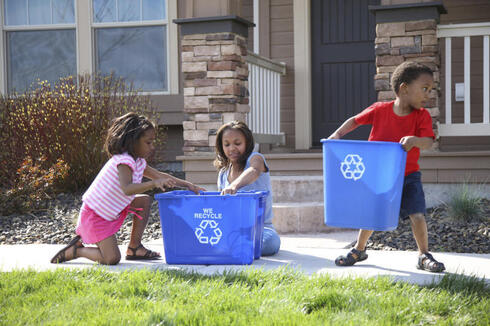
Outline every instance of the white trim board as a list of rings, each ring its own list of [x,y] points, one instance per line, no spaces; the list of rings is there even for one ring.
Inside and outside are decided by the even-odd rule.
[[[439,136],[490,136],[490,124],[479,123],[475,123],[467,124],[460,123],[458,124],[439,124],[438,129]]]
[[[311,5],[309,0],[293,0],[294,24],[294,56],[295,96],[295,149],[300,150],[309,149],[312,144],[312,118],[311,89],[311,40],[310,25],[311,21],[310,12]]]

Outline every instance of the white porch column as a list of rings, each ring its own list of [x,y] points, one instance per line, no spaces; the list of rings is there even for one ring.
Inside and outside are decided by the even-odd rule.
[[[294,18],[294,65],[295,87],[295,148],[299,150],[304,149],[309,149],[312,144],[312,124],[311,117],[312,113],[311,100],[311,45],[310,20],[311,22],[310,9],[311,5],[309,0],[294,0],[293,6]]]

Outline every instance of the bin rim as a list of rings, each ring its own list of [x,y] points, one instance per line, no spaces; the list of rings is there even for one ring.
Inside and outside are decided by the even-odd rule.
[[[199,193],[201,194],[196,194],[188,190],[175,190],[168,192],[155,194],[155,199],[174,198],[196,198],[200,197],[215,198],[225,198],[230,197],[228,198],[245,197],[263,197],[268,195],[269,191],[239,191],[235,194],[231,195],[232,194],[221,195],[219,191],[203,191]]]
[[[358,140],[354,140],[334,139],[326,139],[324,138],[320,140],[323,144],[327,143],[340,142],[356,144],[381,144],[385,145],[396,146],[402,148],[400,143],[398,142],[384,141],[376,141]]]

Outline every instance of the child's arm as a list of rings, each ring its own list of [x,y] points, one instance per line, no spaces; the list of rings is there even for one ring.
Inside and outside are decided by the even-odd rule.
[[[431,147],[433,143],[433,138],[431,137],[424,137],[410,136],[406,136],[401,138],[399,143],[400,143],[405,151],[410,151],[413,147],[417,147],[423,150],[431,148]]]
[[[353,116],[345,121],[337,130],[328,137],[328,139],[339,139],[341,138],[358,127],[360,125],[355,121],[355,117]]]
[[[164,179],[173,187],[177,186],[178,187],[186,188],[192,191],[197,194],[201,191],[205,191],[205,189],[195,185],[192,183],[175,177],[169,174],[161,172],[149,166],[147,166],[144,171],[144,176],[149,178],[153,180]]]
[[[254,155],[250,160],[250,167],[243,171],[238,178],[233,181],[229,186],[222,190],[221,194],[235,194],[240,188],[244,186],[252,183],[259,177],[262,172],[266,172],[265,164],[263,158],[259,155]]]
[[[159,188],[165,191],[164,187],[171,187],[176,184],[170,180],[163,178],[154,179],[148,182],[136,183],[132,183],[132,171],[129,166],[121,163],[118,167],[118,172],[120,185],[122,190],[124,194],[128,196],[141,193],[154,188]]]

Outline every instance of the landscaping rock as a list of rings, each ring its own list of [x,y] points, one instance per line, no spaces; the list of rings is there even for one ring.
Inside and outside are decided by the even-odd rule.
[[[21,244],[65,244],[73,237],[79,210],[82,203],[80,194],[60,194],[46,205],[47,209],[25,214],[6,216],[0,216],[0,245]],[[490,200],[482,200],[484,210],[480,221],[464,222],[456,221],[449,216],[444,206],[439,206],[428,210],[426,217],[428,227],[430,252],[490,253]],[[374,232],[368,243],[367,248],[371,250],[418,250],[411,229],[409,219],[400,219],[398,229],[387,232]],[[157,202],[153,201],[148,225],[143,236],[143,242],[162,238]],[[130,238],[132,222],[132,218],[127,218],[117,236],[118,244],[127,244]]]
[[[0,216],[0,245],[13,244],[63,244],[68,242],[71,238],[75,236],[75,229],[78,218],[79,210],[82,204],[81,194],[61,194],[47,204],[47,209],[20,215]],[[149,224],[143,236],[143,242],[161,238],[160,222],[157,202],[152,202]],[[128,216],[119,232],[117,234],[118,244],[125,244],[129,242],[131,230],[132,219]]]
[[[428,210],[426,217],[428,227],[429,245],[429,250],[433,252],[447,252],[470,253],[490,253],[490,200],[482,199],[483,213],[479,221],[464,222],[454,220],[447,212],[446,207],[442,205]],[[409,218],[400,220],[397,229],[387,232],[374,232],[368,241],[367,248],[373,250],[417,250],[416,243],[411,228]]]

